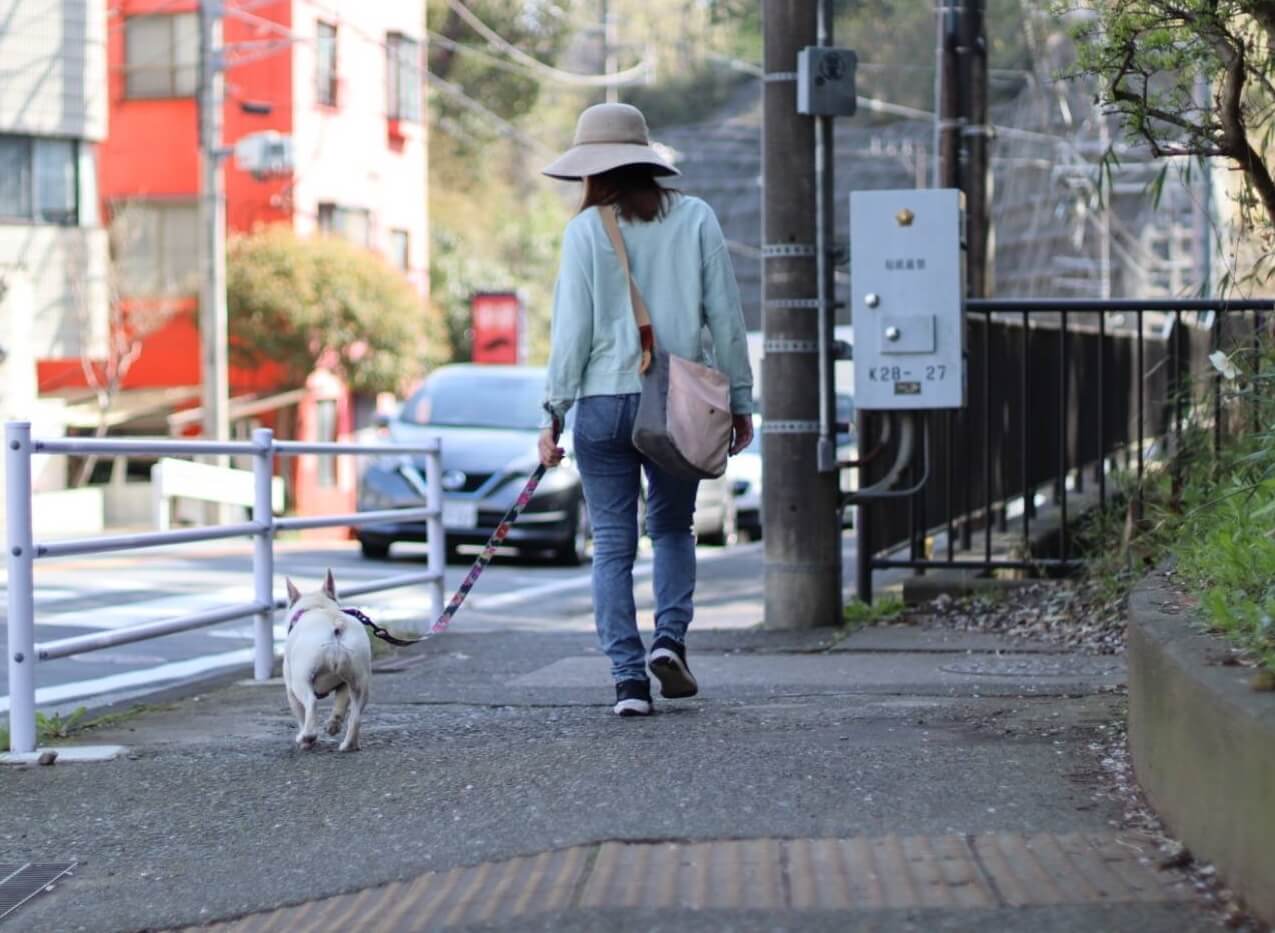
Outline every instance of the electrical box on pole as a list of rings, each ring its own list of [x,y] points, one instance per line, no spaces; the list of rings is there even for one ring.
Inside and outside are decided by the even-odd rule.
[[[804,115],[833,117],[855,115],[857,101],[855,75],[858,57],[853,50],[820,46],[809,46],[799,50],[797,73],[797,112]]]
[[[924,410],[962,408],[965,404],[964,238],[963,193],[953,189],[911,189],[892,191],[859,191],[850,193],[850,214],[856,405],[863,410]]]

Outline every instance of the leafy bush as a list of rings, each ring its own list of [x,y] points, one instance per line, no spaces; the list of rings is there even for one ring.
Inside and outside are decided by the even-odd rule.
[[[1140,574],[1126,570],[1113,575],[1117,553],[1141,566],[1174,556],[1178,581],[1198,599],[1211,629],[1231,639],[1257,662],[1275,672],[1275,506],[1275,387],[1275,355],[1267,335],[1260,350],[1248,349],[1214,357],[1214,366],[1223,373],[1223,419],[1227,429],[1222,450],[1214,452],[1212,424],[1205,419],[1193,420],[1185,432],[1182,448],[1170,468],[1149,473],[1142,490],[1148,517],[1147,528],[1131,540],[1117,517],[1108,515],[1104,544],[1108,558],[1100,571],[1117,580],[1119,589],[1127,589]],[[1124,495],[1131,500],[1136,491],[1130,486]],[[1175,489],[1174,474],[1181,478]],[[1212,412],[1211,403],[1201,409]]]
[[[419,374],[427,360],[426,303],[397,269],[380,257],[334,236],[302,238],[285,226],[272,226],[232,238],[228,243],[227,282],[231,352],[236,361],[253,366],[269,360],[281,364],[298,384],[321,362],[339,372],[355,392],[397,391]]]
[[[1215,363],[1228,377],[1223,388],[1231,420],[1258,428],[1234,434],[1217,459],[1200,456],[1199,445],[1209,443],[1203,433],[1197,435],[1195,465],[1186,478],[1181,515],[1167,519],[1161,532],[1178,560],[1178,569],[1185,583],[1198,594],[1210,624],[1275,671],[1275,429],[1275,357],[1268,339],[1261,351],[1238,352]]]

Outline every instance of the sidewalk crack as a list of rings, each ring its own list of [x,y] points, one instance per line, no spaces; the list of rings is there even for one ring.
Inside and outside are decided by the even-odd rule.
[[[781,891],[783,903],[787,909],[794,909],[789,848],[791,844],[791,840],[779,840],[780,877]]]
[[[573,908],[577,909],[581,908],[585,890],[594,870],[602,846],[599,842],[589,846],[584,865],[574,889],[571,894],[569,902]]]
[[[1003,894],[995,878],[985,863],[975,844],[975,834],[966,834],[962,837],[964,843],[968,850],[977,869],[987,884],[996,901],[997,907],[1002,908],[1010,906]]]

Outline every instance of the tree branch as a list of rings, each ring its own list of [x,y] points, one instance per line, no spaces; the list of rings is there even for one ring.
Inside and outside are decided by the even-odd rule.
[[[1219,96],[1219,116],[1223,137],[1223,145],[1238,162],[1263,205],[1269,221],[1275,226],[1275,181],[1267,167],[1248,139],[1243,113],[1243,93],[1247,72],[1244,47],[1241,42],[1233,46],[1219,36],[1212,36],[1211,41],[1224,66],[1224,77]]]

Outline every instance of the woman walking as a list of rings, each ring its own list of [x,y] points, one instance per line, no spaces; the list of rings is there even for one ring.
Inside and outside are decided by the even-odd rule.
[[[666,698],[690,697],[699,691],[686,656],[685,637],[692,618],[696,568],[692,520],[698,482],[666,473],[643,457],[631,440],[640,394],[645,340],[636,323],[626,274],[605,226],[603,211],[615,211],[633,282],[649,310],[655,343],[672,354],[713,365],[728,377],[734,428],[732,455],[751,441],[752,379],[737,285],[722,231],[711,208],[702,201],[662,186],[656,178],[679,173],[650,146],[645,119],[638,109],[619,103],[590,106],[579,118],[573,147],[543,170],[547,176],[584,182],[583,207],[566,227],[554,303],[546,403],[555,421],[540,434],[540,458],[549,467],[562,461],[554,431],[575,403],[574,449],[594,534],[593,591],[597,630],[617,687],[614,712],[621,716],[648,715],[652,710],[648,665]],[[638,545],[638,506],[641,470],[647,475],[646,528],[654,546],[655,636],[648,658],[637,627],[632,573]],[[702,333],[706,327],[712,343],[711,359],[705,352]]]

